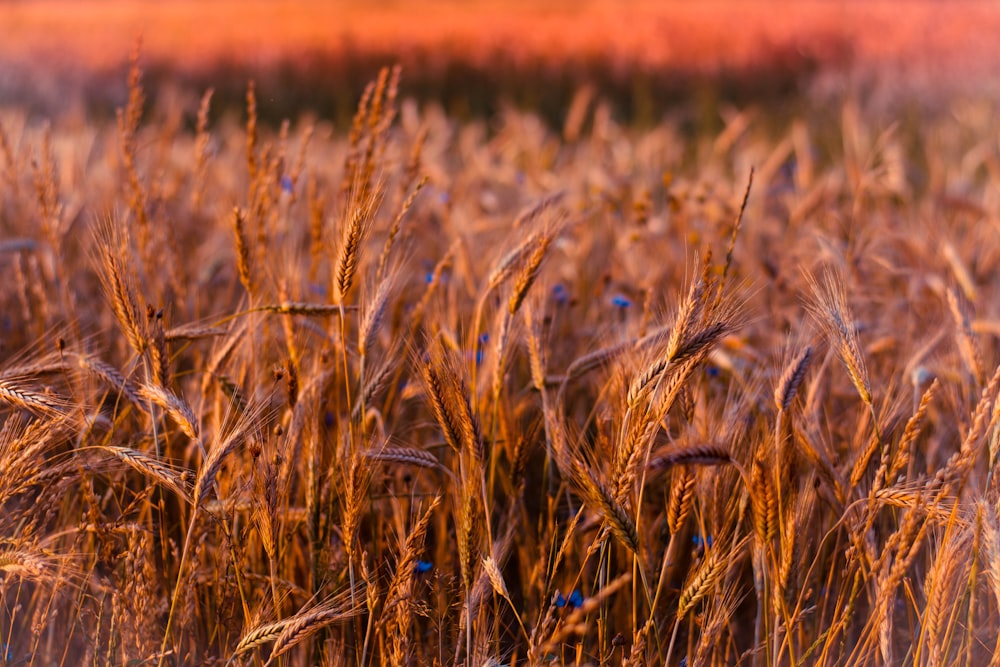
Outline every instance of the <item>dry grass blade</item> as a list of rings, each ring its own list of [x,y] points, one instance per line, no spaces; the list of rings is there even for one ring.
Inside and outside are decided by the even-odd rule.
[[[533,205],[519,213],[515,219],[513,225],[514,228],[528,227],[536,220],[545,213],[551,209],[558,207],[566,199],[566,193],[562,191],[557,191],[541,199]]]
[[[237,257],[237,264],[239,279],[247,293],[252,297],[254,293],[253,288],[251,269],[250,245],[247,236],[247,230],[246,213],[235,207],[232,214],[234,239]]]
[[[364,451],[362,455],[375,461],[391,462],[447,471],[440,463],[435,455],[428,451],[412,447],[388,446]]]
[[[931,402],[939,386],[939,382],[935,378],[922,395],[916,411],[907,422],[902,435],[897,446],[895,455],[887,471],[884,482],[893,484],[896,478],[908,464],[911,456],[910,450],[919,434]]]
[[[454,503],[456,510],[456,544],[461,577],[467,596],[471,596],[475,578],[475,569],[476,561],[480,552],[480,543],[478,529],[481,525],[481,509],[476,490],[467,479],[462,479],[456,487],[456,494],[460,496]]]
[[[684,340],[671,355],[671,363],[681,364],[693,358],[699,358],[733,330],[733,323],[725,320],[708,323]]]
[[[390,291],[392,286],[391,275],[386,277],[377,285],[374,295],[368,300],[364,309],[358,336],[358,350],[360,355],[365,356],[373,344],[386,312]]]
[[[1000,608],[1000,511],[995,507],[987,507],[983,509],[984,521],[984,531],[983,548],[986,566],[986,573],[997,607]],[[997,644],[1000,648],[1000,637]]]
[[[407,536],[396,565],[395,574],[386,594],[384,611],[394,614],[398,618],[405,618],[411,610],[395,609],[397,605],[407,602],[410,597],[413,579],[415,575],[418,556],[422,551],[427,531],[436,509],[440,505],[441,497],[436,495],[431,501]]]
[[[712,598],[711,605],[706,613],[703,629],[699,636],[695,659],[691,662],[692,667],[706,667],[711,664],[712,653],[720,648],[715,640],[723,631],[723,627],[729,624],[743,600],[741,594],[735,586],[727,586],[720,594]]]
[[[271,664],[275,658],[279,657],[303,641],[331,624],[351,619],[360,613],[360,608],[352,607],[349,600],[343,599],[320,605],[295,616],[286,624],[279,636],[275,639],[271,656],[266,664]]]
[[[671,534],[677,534],[681,529],[682,525],[690,514],[693,504],[695,483],[696,479],[693,471],[685,467],[677,470],[671,479],[670,493],[667,510],[667,524]]]
[[[498,565],[491,555],[483,559],[483,566],[487,576],[494,591],[506,600],[513,607],[509,592],[506,583]]]
[[[954,244],[946,240],[941,246],[941,253],[947,261],[955,276],[956,280],[962,288],[963,294],[970,302],[976,303],[978,299],[978,291],[976,287],[976,282],[968,267],[959,254]]]
[[[723,539],[719,541],[682,591],[678,601],[678,607],[677,618],[684,618],[691,609],[700,601],[710,594],[711,590],[719,584],[721,578],[735,563],[742,554],[749,540],[748,535],[732,546],[723,546]]]
[[[363,406],[371,406],[376,397],[389,387],[398,369],[400,358],[397,354],[388,354],[381,364],[372,372],[366,371],[362,397],[364,401],[359,401],[353,408],[352,418],[359,418]]]
[[[381,282],[386,273],[386,269],[392,248],[400,230],[403,219],[412,207],[421,191],[428,184],[428,179],[425,175],[416,185],[412,191],[403,203],[392,224],[386,238],[379,260],[375,278],[376,283]]]
[[[374,216],[380,206],[384,190],[383,184],[373,188],[364,187],[359,183],[355,183],[352,189],[352,195],[345,215],[346,219],[335,271],[334,291],[338,304],[345,304],[347,295],[353,284],[359,263],[363,243],[372,227]]]
[[[688,339],[693,335],[700,320],[705,312],[705,306],[704,297],[707,287],[703,278],[699,277],[692,282],[686,295],[679,307],[667,344],[667,359],[674,360],[678,359],[679,351]]]
[[[672,333],[665,353],[641,373],[632,379],[627,396],[628,407],[633,407],[656,391],[670,374],[676,371],[678,377],[683,377],[693,369],[693,363],[701,359],[725,336],[732,331],[732,322],[721,320],[691,330],[691,325],[685,325],[687,331],[684,338],[675,339]],[[699,314],[692,309],[691,316]],[[679,379],[677,389],[683,384]]]
[[[139,396],[150,401],[164,410],[178,426],[184,434],[192,440],[200,443],[200,435],[197,418],[189,405],[182,398],[158,385],[150,384],[144,384],[139,387]]]
[[[0,550],[0,572],[5,572],[29,581],[41,581],[56,580],[59,575],[59,565],[53,557],[43,553],[13,549],[11,550]]]
[[[427,396],[430,401],[433,413],[442,429],[446,441],[453,451],[457,452],[461,451],[463,439],[459,416],[455,414],[445,385],[445,381],[428,359],[421,366],[422,374]]]
[[[776,408],[781,411],[787,411],[791,404],[805,375],[812,356],[812,350],[811,346],[806,346],[787,364],[781,376],[775,389],[774,398]]]
[[[323,304],[303,302],[292,302],[287,301],[277,304],[268,304],[256,307],[250,312],[265,312],[286,315],[294,315],[317,316],[340,315],[342,308],[338,305]],[[351,306],[344,306],[343,310],[348,312],[357,310],[357,305]]]
[[[754,168],[751,167],[748,177],[746,187],[733,228],[727,248],[726,255],[713,306],[713,309],[718,308],[722,302],[729,273],[732,264],[733,254],[751,192],[754,175]]]
[[[847,302],[846,289],[842,281],[828,272],[821,280],[807,274],[806,279],[813,291],[814,301],[810,303],[809,309],[814,318],[824,329],[833,342],[856,390],[864,403],[868,406],[872,406],[872,394],[869,374],[862,352],[854,319]]]
[[[719,465],[731,463],[732,458],[728,448],[724,446],[715,444],[705,444],[703,445],[691,445],[680,447],[670,446],[653,454],[647,466],[649,470],[664,470],[676,465]]]
[[[946,291],[948,305],[956,324],[957,329],[958,347],[961,358],[969,373],[975,380],[977,385],[981,386],[986,382],[985,369],[982,351],[972,328],[972,317],[969,312],[969,304],[962,302],[953,290]]]
[[[242,413],[230,427],[224,437],[212,447],[202,464],[195,481],[194,502],[196,506],[200,504],[209,488],[214,484],[215,478],[225,459],[241,444],[250,437],[254,437],[254,432],[264,428],[267,417],[264,406],[255,406],[246,412]]]
[[[164,335],[166,342],[188,341],[227,335],[228,330],[223,328],[210,326],[202,326],[195,324],[187,324],[170,328],[165,331]]]
[[[625,508],[601,482],[595,478],[592,472],[581,463],[577,462],[573,468],[573,480],[581,492],[585,501],[600,514],[612,534],[620,543],[634,553],[638,554],[640,541],[634,521],[628,514]]]
[[[545,388],[545,370],[547,361],[545,349],[542,343],[542,324],[539,318],[535,317],[535,310],[530,303],[523,310],[529,356],[529,366],[533,385],[536,390],[543,392]]]
[[[137,471],[159,482],[188,502],[192,501],[190,486],[186,480],[188,473],[184,471],[178,472],[171,467],[152,457],[136,450],[124,447],[106,445],[99,448],[108,452]]]
[[[99,378],[112,389],[119,393],[137,407],[144,408],[145,404],[140,397],[138,388],[130,381],[125,378],[117,369],[100,359],[86,354],[76,354],[80,368]]]
[[[539,247],[542,235],[538,232],[534,232],[500,258],[487,278],[484,290],[484,295],[493,291],[513,275],[518,268],[530,249]]]
[[[640,352],[662,342],[672,329],[668,326],[664,326],[638,339],[626,341],[601,348],[578,357],[567,367],[564,377],[548,381],[553,384],[560,384],[562,390],[573,380],[579,378],[593,370],[607,364],[629,350]]]
[[[518,274],[508,305],[508,313],[513,316],[519,309],[536,278],[543,260],[552,241],[552,236],[546,234],[541,236],[537,244],[522,266]]]
[[[24,382],[11,378],[0,378],[0,401],[17,408],[25,410],[37,415],[53,416],[62,414],[69,409],[71,403],[46,391],[39,391]]]
[[[961,443],[959,450],[952,455],[944,467],[938,470],[933,479],[933,485],[939,498],[947,496],[954,489],[955,485],[965,481],[980,453],[980,448],[987,443],[985,436],[989,432],[995,430],[1000,417],[1000,398],[997,391],[1000,386],[1000,364],[987,384],[980,393],[980,398],[976,405],[971,418],[971,424]]]
[[[499,566],[493,556],[491,555],[483,559],[482,565],[486,575],[494,592],[504,599],[508,604],[516,617],[522,632],[525,637],[529,637],[527,630],[524,626],[518,610],[511,597],[502,573]]]
[[[754,521],[755,535],[760,543],[764,545],[770,545],[778,533],[778,499],[773,482],[772,465],[768,463],[767,455],[762,451],[763,447],[758,447],[750,472],[750,494]]]
[[[192,207],[196,210],[200,209],[204,196],[204,190],[205,176],[208,159],[208,152],[210,137],[208,130],[210,107],[214,89],[208,88],[202,96],[196,119],[196,130],[194,148],[195,174],[195,181],[196,185],[192,192],[191,199]]]
[[[122,330],[134,351],[139,354],[143,353],[147,346],[146,323],[140,313],[138,298],[138,280],[128,262],[131,252],[127,230],[124,222],[109,219],[99,224],[95,233],[101,280],[111,301],[114,313]]]
[[[472,395],[467,383],[467,375],[466,368],[445,345],[441,340],[437,340],[430,347],[421,367],[425,388],[432,405],[433,411],[443,429],[446,440],[456,452],[465,451],[473,454],[476,462],[481,464],[484,456],[484,443],[478,416],[471,405]]]
[[[285,628],[292,621],[290,619],[259,625],[255,627],[245,634],[236,647],[233,654],[235,656],[253,649],[261,647],[276,640]]]
[[[928,489],[922,486],[912,487],[891,486],[879,489],[870,495],[873,499],[888,505],[905,509],[918,510],[939,521],[946,521],[953,510],[953,503],[943,501],[931,506],[924,503]]]
[[[869,465],[881,446],[881,442],[876,434],[872,434],[867,440],[865,446],[861,451],[855,460],[852,466],[849,481],[850,486],[856,488],[867,473],[869,468]]]
[[[625,587],[631,580],[631,575],[623,574],[605,585],[592,596],[584,599],[582,603],[560,622],[551,636],[547,637],[540,645],[541,650],[529,650],[529,657],[536,656],[559,650],[561,644],[572,636],[586,633],[589,628],[588,618],[604,603]]]

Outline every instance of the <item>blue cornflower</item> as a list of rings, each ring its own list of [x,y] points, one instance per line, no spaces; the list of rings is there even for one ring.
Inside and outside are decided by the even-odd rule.
[[[423,574],[430,571],[433,567],[432,563],[422,560],[418,560],[415,566],[415,572],[418,574]]]
[[[553,299],[559,304],[565,304],[569,299],[569,294],[565,286],[561,283],[557,283],[552,289]]]
[[[557,595],[555,603],[557,607],[561,608],[568,607],[572,609],[579,608],[583,603],[584,599],[582,593],[577,589],[575,589],[568,599],[563,596],[561,592],[557,591]]]
[[[632,301],[623,295],[618,294],[611,298],[611,304],[619,308],[627,308],[632,305]]]
[[[294,187],[294,183],[291,177],[287,175],[283,175],[280,182],[282,190],[288,194],[292,194]]]
[[[710,548],[713,546],[713,538],[711,535],[705,536],[699,535],[695,535],[691,538],[693,542],[696,547],[701,548],[706,546]]]
[[[477,366],[482,364],[484,357],[484,351],[483,347],[489,342],[489,332],[484,332],[478,337],[477,342],[475,356],[475,362]]]

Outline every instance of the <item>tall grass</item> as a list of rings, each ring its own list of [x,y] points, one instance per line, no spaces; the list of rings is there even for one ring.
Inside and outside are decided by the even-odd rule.
[[[776,136],[746,112],[730,114],[722,135],[686,135],[671,121],[641,134],[616,124],[605,105],[584,100],[561,138],[529,115],[507,112],[490,129],[397,101],[399,70],[385,70],[365,91],[350,129],[307,120],[272,131],[256,120],[258,88],[249,87],[244,122],[209,123],[210,93],[186,106],[146,108],[137,64],[117,124],[38,128],[13,111],[0,115],[0,199],[3,355],[0,376],[0,664],[685,664],[689,665],[1000,664],[1000,491],[996,475],[1000,433],[995,217],[999,154],[994,117],[971,103],[924,125],[888,125],[852,102],[831,126],[828,112],[798,117]]]

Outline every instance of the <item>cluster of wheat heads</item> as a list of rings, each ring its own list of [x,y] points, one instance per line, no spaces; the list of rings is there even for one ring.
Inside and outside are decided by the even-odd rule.
[[[775,134],[749,111],[728,115],[722,133],[684,136],[680,119],[640,133],[618,125],[603,106],[573,114],[561,137],[528,115],[507,111],[492,129],[396,103],[398,71],[385,71],[367,90],[348,134],[310,120],[272,132],[257,125],[255,90],[248,89],[245,123],[209,124],[210,93],[187,132],[182,98],[146,111],[137,65],[118,122],[35,128],[14,112],[2,115],[0,166],[3,361],[0,374],[0,664],[685,664],[690,665],[999,664],[1000,514],[995,470],[1000,439],[995,216],[999,155],[992,115],[970,103],[937,122],[876,132],[868,111],[847,103],[841,116],[805,115]]]

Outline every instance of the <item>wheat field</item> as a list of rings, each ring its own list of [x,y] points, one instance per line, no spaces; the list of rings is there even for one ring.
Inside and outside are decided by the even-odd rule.
[[[129,75],[129,98],[114,120],[42,124],[12,110],[0,115],[0,305],[0,665],[1000,665],[1000,351],[998,122],[989,102],[959,101],[927,119],[887,115],[848,95],[834,107],[806,107],[775,123],[755,107],[724,109],[720,131],[679,114],[643,131],[618,122],[604,101],[581,92],[558,129],[510,108],[493,122],[456,122],[438,109],[399,99],[399,69],[386,69],[366,90],[350,128],[306,116],[273,128],[257,121],[258,90],[248,86],[243,114],[212,119],[212,91],[195,100],[164,97],[149,106],[138,60]]]

